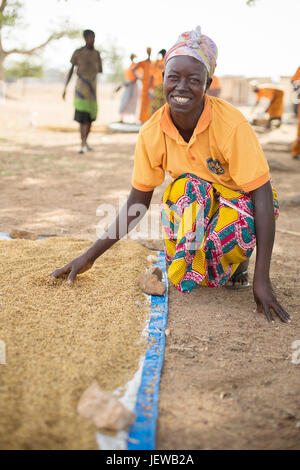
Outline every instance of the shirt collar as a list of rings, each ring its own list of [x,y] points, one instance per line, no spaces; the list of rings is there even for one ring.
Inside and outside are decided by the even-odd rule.
[[[167,103],[163,108],[160,123],[161,130],[170,137],[178,142],[183,140],[177,129],[174,124],[171,118],[169,105]],[[204,97],[204,108],[195,128],[191,140],[192,141],[195,136],[205,131],[208,127],[211,121],[212,117],[212,108],[210,100],[206,94]]]

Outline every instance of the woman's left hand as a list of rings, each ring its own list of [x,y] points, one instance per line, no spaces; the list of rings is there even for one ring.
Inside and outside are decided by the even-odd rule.
[[[253,292],[255,301],[257,305],[257,312],[262,312],[263,310],[269,322],[274,322],[271,312],[271,308],[275,314],[279,317],[281,321],[287,323],[291,322],[291,318],[289,314],[285,310],[277,300],[272,287],[270,279],[264,280],[259,279],[254,277],[253,286]]]

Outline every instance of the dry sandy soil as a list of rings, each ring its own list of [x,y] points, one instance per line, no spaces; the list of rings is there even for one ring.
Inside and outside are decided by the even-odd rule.
[[[224,288],[217,291],[203,288],[195,290],[191,295],[181,295],[170,285],[168,327],[171,333],[167,338],[164,364],[160,388],[159,416],[157,430],[157,449],[300,449],[300,365],[292,363],[293,342],[300,339],[299,296],[299,274],[300,210],[298,197],[292,206],[283,202],[278,222],[271,273],[274,287],[281,302],[293,317],[292,323],[287,325],[277,320],[269,325],[263,315],[254,313],[255,307],[251,290],[232,292]],[[107,116],[102,116],[89,142],[95,150],[82,156],[78,154],[79,136],[73,123],[71,97],[65,105],[60,102],[60,89],[52,87],[48,90],[31,91],[20,100],[9,100],[1,106],[0,119],[1,231],[9,232],[12,227],[31,230],[44,235],[63,235],[96,240],[96,226],[100,219],[96,214],[97,207],[104,202],[118,207],[118,196],[126,197],[129,191],[136,134],[119,134],[106,132],[103,125],[106,121],[118,119],[116,100],[106,96]],[[289,149],[296,131],[295,125],[288,121],[278,130],[258,134],[271,165],[273,182],[279,194],[279,200],[297,195],[300,191],[300,163],[291,159]],[[29,124],[34,111],[39,113],[37,127]],[[161,248],[161,241],[147,242],[148,247]],[[154,202],[159,203],[163,187],[154,194]],[[65,130],[53,132],[55,127]],[[250,270],[254,271],[252,258]]]

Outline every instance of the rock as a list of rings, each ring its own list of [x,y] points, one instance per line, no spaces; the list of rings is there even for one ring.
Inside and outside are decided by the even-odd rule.
[[[140,287],[142,291],[148,294],[153,295],[163,296],[166,290],[166,288],[164,284],[158,279],[157,275],[151,274],[150,274],[146,272],[146,273],[140,275],[138,280],[139,284]]]
[[[156,267],[152,267],[146,270],[146,273],[150,275],[155,275],[159,281],[162,281],[163,275],[162,271],[159,267],[155,266]]]
[[[170,333],[170,329],[167,328],[165,331],[165,336],[168,336],[166,337],[170,336],[171,332]]]
[[[113,431],[117,431],[127,429],[133,422],[136,416],[132,412],[126,409],[120,401],[109,392],[102,390],[97,381],[94,381],[90,387],[83,393],[78,403],[77,411],[80,416],[91,421],[100,429],[104,429]]]
[[[289,420],[295,420],[296,418],[295,414],[291,412],[285,412],[284,414],[284,418],[282,419]]]
[[[234,396],[234,394],[230,392],[221,392],[220,397],[222,399],[229,398],[233,398]]]
[[[156,240],[152,239],[148,240],[139,240],[138,238],[137,242],[149,249],[155,251],[163,251],[164,249],[164,247],[163,240]]]
[[[37,240],[38,238],[38,236],[32,232],[26,231],[24,230],[12,229],[9,234],[11,238],[16,239],[20,239]]]

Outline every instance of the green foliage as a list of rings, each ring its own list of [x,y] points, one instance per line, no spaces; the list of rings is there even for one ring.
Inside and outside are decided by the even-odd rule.
[[[254,6],[255,5],[257,0],[247,0],[247,5],[250,6]]]
[[[119,82],[124,80],[124,68],[123,63],[124,51],[117,45],[116,41],[111,41],[103,48],[99,48],[101,55],[102,60],[103,58],[103,66],[106,77],[108,81],[115,83]]]
[[[28,77],[42,78],[44,74],[43,67],[40,65],[33,65],[30,61],[26,60],[25,60],[21,62],[15,62],[15,63],[11,65],[11,67],[6,70],[6,78],[11,79],[18,79]]]
[[[22,6],[22,2],[21,1],[13,0],[2,1],[3,7],[3,11],[0,12],[0,29],[5,26],[11,27],[16,25],[17,22],[20,18]]]

